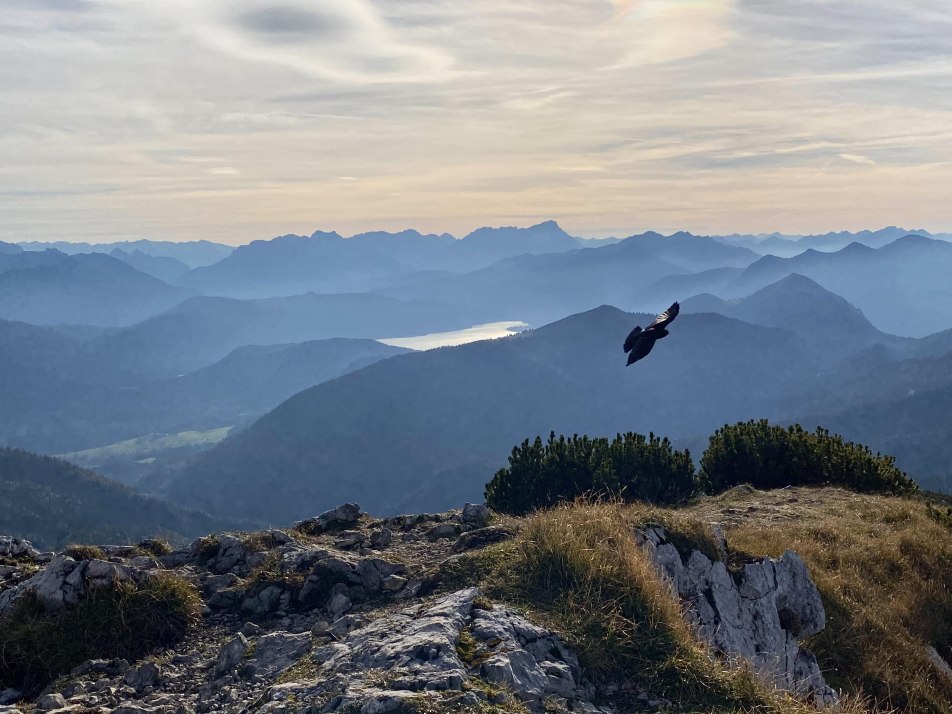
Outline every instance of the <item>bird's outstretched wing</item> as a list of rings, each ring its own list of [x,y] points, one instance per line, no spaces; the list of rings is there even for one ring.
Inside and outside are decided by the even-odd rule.
[[[631,351],[635,346],[638,340],[638,336],[642,333],[642,328],[637,325],[631,332],[626,339],[624,345],[624,352],[627,353]]]
[[[655,319],[647,329],[658,328],[664,328],[678,316],[680,309],[678,302],[674,302],[667,310],[657,316]]]

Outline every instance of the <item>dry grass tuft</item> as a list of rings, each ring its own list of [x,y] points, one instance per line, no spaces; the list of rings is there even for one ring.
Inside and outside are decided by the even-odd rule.
[[[24,597],[0,621],[0,682],[32,694],[87,659],[125,658],[131,661],[180,641],[201,618],[201,601],[197,592],[187,581],[169,574],[160,574],[137,587],[125,582],[93,591],[75,606],[58,611],[47,611],[35,598]]]
[[[83,545],[73,544],[65,547],[63,553],[77,561],[90,560],[104,560],[106,556],[102,550],[98,547],[93,545]]]
[[[657,522],[664,515],[668,528],[685,527],[686,537],[697,537],[706,529],[679,515],[661,513],[656,509],[608,504],[592,505],[576,503],[536,514],[527,520],[506,573],[496,577],[492,591],[532,611],[535,616],[562,631],[578,652],[587,674],[601,684],[623,684],[631,697],[642,690],[671,701],[678,711],[707,712],[771,712],[783,714],[813,711],[810,707],[768,690],[749,672],[728,668],[716,661],[694,636],[675,597],[632,536],[632,523]],[[623,697],[619,703],[627,710]]]
[[[241,534],[240,536],[246,548],[251,552],[263,552],[275,549],[279,544],[272,533],[268,531],[260,531]]]
[[[170,555],[173,551],[171,544],[166,540],[161,538],[150,538],[142,541],[133,548],[133,555],[147,556],[157,558]]]

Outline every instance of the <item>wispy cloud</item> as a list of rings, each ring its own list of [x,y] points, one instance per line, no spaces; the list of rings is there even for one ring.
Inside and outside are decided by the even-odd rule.
[[[224,3],[214,0],[166,0],[150,6],[161,16],[179,21],[181,30],[192,33],[203,42],[238,59],[282,66],[304,75],[346,82],[432,81],[445,77],[452,63],[451,56],[441,49],[403,41],[382,19],[370,0],[287,0],[277,3],[272,0],[234,0]]]
[[[808,232],[899,223],[951,230],[947,188],[952,184],[952,8],[948,0],[822,0],[785,4],[772,0],[547,0],[456,2],[444,0],[171,0],[134,4],[125,0],[8,0],[0,17],[0,239],[157,237],[247,240],[312,226],[348,231],[408,227],[461,233],[481,224],[553,217],[580,234],[617,233],[645,228]]]
[[[869,166],[875,166],[877,162],[867,157],[854,154],[839,154],[839,157],[851,163]]]

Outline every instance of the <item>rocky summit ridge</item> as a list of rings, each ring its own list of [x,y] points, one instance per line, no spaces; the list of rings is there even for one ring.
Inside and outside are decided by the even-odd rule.
[[[97,657],[80,662],[41,689],[25,693],[0,686],[0,713],[181,714],[208,712],[295,714],[326,712],[573,712],[603,714],[619,711],[606,687],[595,685],[569,642],[533,616],[504,602],[494,601],[466,578],[465,559],[517,535],[519,522],[492,514],[484,506],[468,504],[463,510],[380,519],[369,518],[354,504],[346,504],[285,530],[206,536],[175,552],[155,542],[41,554],[24,540],[0,536],[0,618],[11,615],[28,599],[48,612],[65,612],[106,587],[137,587],[169,574],[188,582],[201,597],[202,619],[179,643],[136,660]],[[792,550],[778,559],[765,558],[729,572],[724,562],[672,538],[661,526],[636,530],[631,536],[649,555],[697,633],[720,658],[751,668],[766,682],[822,707],[835,705],[838,695],[827,686],[816,660],[799,642],[825,627],[823,604],[802,560]],[[650,691],[634,692],[635,709],[660,712],[668,704]]]

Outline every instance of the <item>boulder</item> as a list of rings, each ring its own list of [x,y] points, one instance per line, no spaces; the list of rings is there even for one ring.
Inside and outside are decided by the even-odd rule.
[[[329,531],[344,530],[358,522],[361,511],[359,505],[352,503],[347,503],[327,511],[313,518],[305,520],[295,524],[295,528],[300,531],[312,535],[319,535]]]
[[[435,526],[428,530],[426,535],[429,540],[434,541],[442,539],[455,539],[460,535],[461,529],[459,525],[455,523],[443,523]]]
[[[240,610],[245,613],[261,616],[275,611],[278,609],[281,598],[285,591],[281,585],[275,584],[270,584],[245,596],[240,605]]]
[[[489,525],[490,517],[490,510],[483,504],[474,504],[466,503],[462,511],[461,518],[462,522],[468,527],[476,529],[483,528]]]
[[[334,544],[336,548],[345,549],[349,549],[362,546],[367,539],[365,534],[356,530],[346,530],[338,533]]]
[[[275,632],[263,636],[259,639],[253,655],[249,662],[254,669],[255,674],[271,679],[295,664],[311,650],[313,642],[309,633],[293,634],[286,632]]]
[[[486,680],[505,687],[523,701],[535,701],[552,696],[578,699],[591,695],[583,680],[579,660],[572,650],[563,644],[557,635],[530,622],[514,611],[495,604],[492,609],[474,609],[470,633],[478,643],[491,643],[494,654],[483,663],[480,671]]]
[[[453,552],[457,553],[484,547],[496,543],[512,539],[514,535],[513,531],[501,526],[491,526],[470,531],[462,534],[452,548]]]
[[[382,528],[371,533],[370,538],[371,547],[377,549],[382,549],[388,547],[392,542],[393,536],[392,531],[388,528]]]
[[[129,669],[124,676],[123,680],[125,684],[138,691],[155,686],[159,681],[161,677],[161,670],[158,665],[152,662],[145,662],[137,667]]]
[[[206,596],[210,596],[233,587],[242,581],[238,576],[232,573],[226,573],[219,575],[212,575],[205,579],[202,585],[202,589]]]
[[[64,708],[66,705],[66,701],[62,694],[56,693],[43,695],[36,703],[38,709],[42,711],[47,711]]]
[[[41,555],[39,551],[33,547],[31,543],[27,540],[10,536],[2,535],[0,538],[0,557],[4,557],[12,559],[34,559]]]
[[[216,661],[214,672],[216,677],[221,677],[236,667],[250,649],[250,645],[247,639],[243,634],[239,633],[220,648]]]
[[[229,534],[223,534],[218,537],[219,546],[216,554],[205,564],[209,571],[220,574],[227,574],[246,575],[267,560],[269,553],[252,550],[241,537]]]

